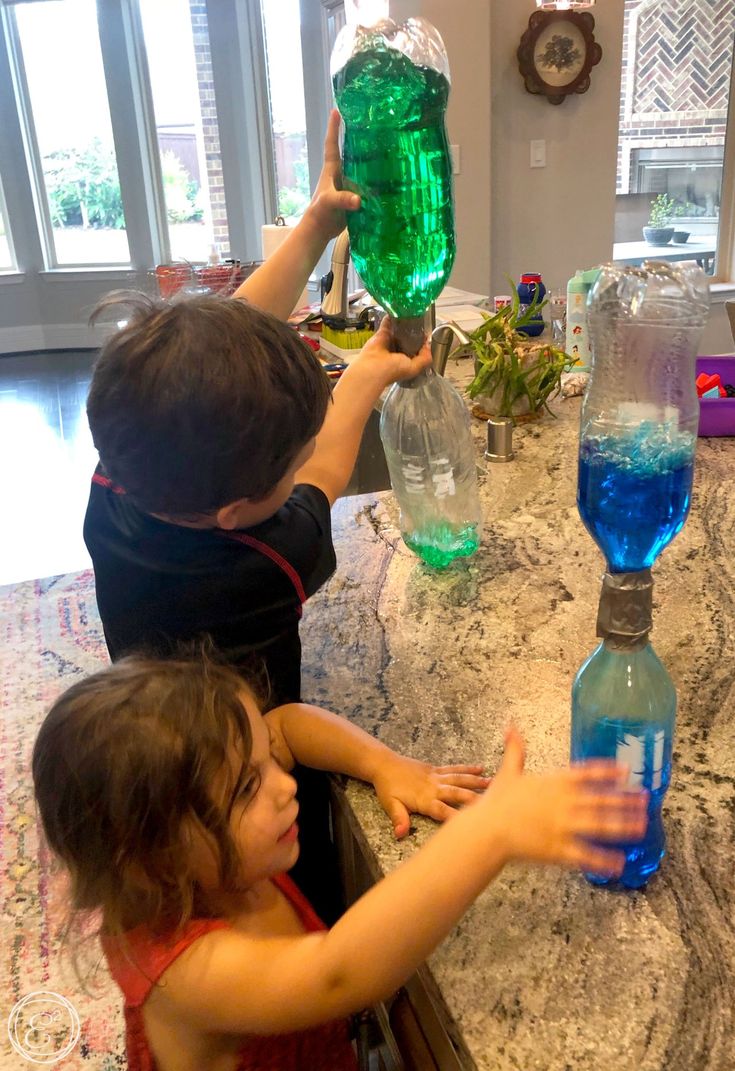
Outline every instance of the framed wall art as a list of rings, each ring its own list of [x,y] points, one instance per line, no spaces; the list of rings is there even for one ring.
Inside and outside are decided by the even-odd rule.
[[[544,95],[551,104],[560,104],[569,94],[586,92],[590,84],[590,71],[602,58],[602,49],[594,38],[594,18],[588,11],[547,11],[539,10],[532,14],[517,51],[520,71],[524,78],[526,90],[533,94]]]

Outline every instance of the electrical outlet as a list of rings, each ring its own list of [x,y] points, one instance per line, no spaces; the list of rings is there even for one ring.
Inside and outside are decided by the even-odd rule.
[[[530,168],[540,168],[546,166],[546,142],[542,139],[530,141]]]
[[[452,162],[452,173],[456,175],[460,173],[461,169],[461,155],[460,146],[456,144],[450,145],[450,150]]]

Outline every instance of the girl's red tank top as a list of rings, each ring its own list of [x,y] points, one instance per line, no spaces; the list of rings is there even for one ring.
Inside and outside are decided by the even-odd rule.
[[[214,930],[231,928],[224,919],[196,919],[189,923],[180,939],[174,945],[140,927],[126,935],[124,947],[117,939],[104,938],[103,945],[111,974],[123,992],[128,1071],[157,1071],[145,1034],[142,1008],[151,990],[168,967],[198,938]],[[236,1071],[328,1071],[357,1071],[357,1061],[350,1041],[347,1021],[341,1020],[296,1033],[261,1037],[248,1035],[241,1047]],[[286,875],[278,875],[272,879],[294,908],[307,932],[322,931],[326,928],[302,893]]]

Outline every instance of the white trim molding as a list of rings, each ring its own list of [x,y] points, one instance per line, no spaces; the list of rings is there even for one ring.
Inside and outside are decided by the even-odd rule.
[[[0,358],[4,355],[43,350],[98,349],[115,330],[117,325],[110,323],[101,323],[93,326],[82,324],[62,324],[30,325],[4,328],[0,328]]]

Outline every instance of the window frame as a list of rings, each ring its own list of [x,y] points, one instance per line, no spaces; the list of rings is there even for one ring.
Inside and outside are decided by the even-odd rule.
[[[139,205],[137,201],[129,208],[121,174],[128,156],[126,151],[121,153],[115,119],[116,99],[114,89],[116,79],[110,80],[109,73],[110,47],[105,48],[105,36],[113,4],[120,8],[120,15],[129,0],[97,0],[97,17],[101,53],[117,168],[126,220],[126,230],[130,259],[122,262],[95,262],[83,261],[61,264],[58,258],[51,220],[44,175],[17,21],[14,10],[26,3],[34,3],[40,0],[12,0],[7,14],[6,33],[11,61],[11,73],[25,151],[25,160],[34,204],[36,221],[43,259],[43,269],[47,272],[81,273],[128,271],[135,268],[136,260],[130,230],[129,219],[138,220]]]
[[[13,237],[2,181],[0,181],[0,219],[4,225],[5,233],[5,238],[7,243],[10,259],[10,264],[3,266],[0,263],[0,276],[16,274],[18,269]]]
[[[734,40],[729,90],[728,109],[724,149],[720,215],[716,259],[717,274],[713,278],[712,283],[720,289],[735,287],[735,42]]]
[[[24,158],[17,162],[10,153],[1,170],[11,183],[22,177],[24,213],[32,202],[34,235],[24,232],[14,246],[16,262],[50,277],[96,277],[113,274],[149,271],[170,257],[164,193],[139,0],[96,0],[100,44],[130,253],[129,264],[84,263],[59,265],[56,253],[40,155],[13,8],[40,0],[0,0],[0,50],[9,63],[16,124],[11,117],[9,136],[16,146],[21,138]],[[276,201],[274,160],[269,137],[269,109],[262,20],[259,0],[208,0],[207,5],[217,115],[220,129],[223,178],[231,251],[242,260],[261,260],[261,225],[274,218]],[[30,231],[31,220],[18,231]]]

